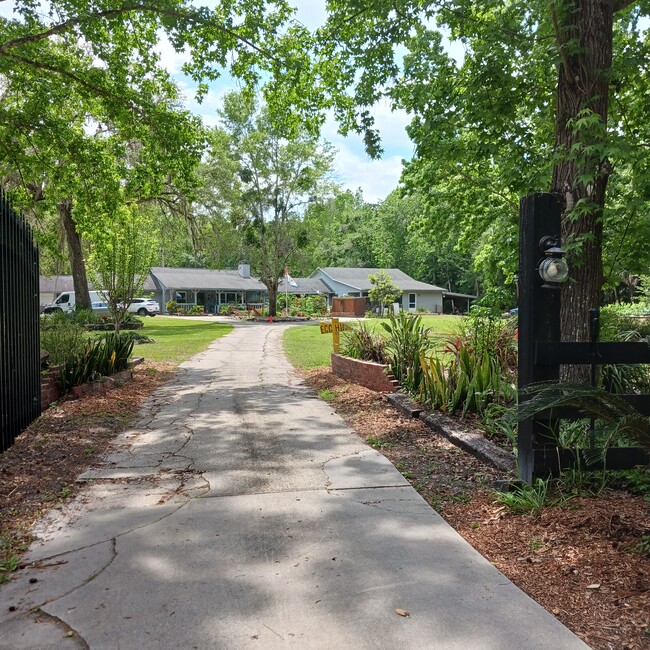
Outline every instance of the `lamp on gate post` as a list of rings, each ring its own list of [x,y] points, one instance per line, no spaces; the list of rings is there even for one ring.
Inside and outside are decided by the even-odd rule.
[[[554,344],[560,341],[560,313],[561,293],[558,289],[568,276],[568,268],[559,235],[551,235],[561,231],[562,204],[560,198],[549,193],[536,193],[522,198],[520,206],[520,222],[518,288],[518,386],[520,390],[532,384],[559,380],[559,364],[550,364],[538,355],[538,344]],[[518,462],[520,478],[531,485],[537,477],[546,477],[543,470],[545,454],[551,454],[557,447],[557,420],[547,416],[534,416],[518,423]]]
[[[538,263],[537,270],[544,283],[541,288],[552,289],[558,289],[560,285],[568,279],[569,270],[568,265],[564,257],[566,251],[561,248],[559,236],[543,236],[539,243],[540,252],[545,256]]]

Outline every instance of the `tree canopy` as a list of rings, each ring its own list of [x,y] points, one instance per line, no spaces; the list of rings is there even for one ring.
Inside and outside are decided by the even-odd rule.
[[[379,0],[369,3],[353,0],[328,1],[328,23],[317,33],[322,77],[343,128],[363,132],[368,151],[374,156],[382,150],[372,116],[372,107],[382,95],[414,116],[408,131],[417,153],[405,173],[406,186],[418,188],[432,209],[432,232],[438,233],[444,204],[453,210],[448,221],[461,235],[472,227],[475,242],[482,227],[487,240],[499,241],[485,230],[498,228],[513,245],[513,220],[503,212],[516,215],[516,198],[531,191],[550,190],[560,195],[564,206],[563,236],[570,253],[572,280],[566,291],[563,312],[564,335],[585,337],[588,309],[599,304],[603,273],[602,257],[621,246],[613,237],[645,232],[648,219],[647,153],[650,142],[650,104],[643,99],[648,84],[649,38],[641,18],[650,14],[648,2],[569,0],[527,2],[496,0],[487,4],[463,0]],[[462,44],[465,54],[456,62],[443,45],[446,36]],[[497,256],[505,281],[515,267],[507,257]],[[486,248],[485,255],[492,265],[496,256]],[[620,265],[624,257],[619,255],[612,263]],[[626,218],[621,215],[622,204],[627,208]]]
[[[303,129],[287,140],[265,105],[259,106],[254,98],[244,93],[227,94],[220,114],[221,126],[213,129],[209,156],[204,169],[205,188],[202,193],[205,201],[197,206],[209,219],[227,217],[241,234],[240,249],[269,291],[270,315],[275,315],[277,288],[285,268],[305,244],[307,237],[302,218],[304,208],[327,190],[332,158],[331,148]]]

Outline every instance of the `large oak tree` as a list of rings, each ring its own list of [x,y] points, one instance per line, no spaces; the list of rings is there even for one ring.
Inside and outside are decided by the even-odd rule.
[[[158,45],[163,34],[176,51],[190,55],[183,71],[197,83],[199,99],[208,91],[206,83],[227,71],[246,85],[256,85],[264,75],[279,77],[292,72],[300,55],[293,54],[301,29],[298,25],[281,32],[292,13],[285,0],[231,0],[217,3],[214,8],[198,7],[187,0],[165,0],[126,2],[119,0],[85,0],[53,1],[44,5],[28,0],[17,1],[12,18],[0,18],[0,168],[4,185],[23,189],[14,196],[29,209],[42,200],[58,213],[66,233],[79,304],[88,303],[81,237],[101,227],[101,216],[110,219],[111,202],[145,201],[162,195],[171,184],[186,184],[200,157],[201,140],[195,119],[179,107],[177,90],[161,64]]]

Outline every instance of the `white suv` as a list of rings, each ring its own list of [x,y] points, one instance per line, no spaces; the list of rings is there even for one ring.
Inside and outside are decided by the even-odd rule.
[[[161,313],[159,303],[154,300],[146,298],[134,298],[127,310],[129,312],[135,313],[140,316],[154,316]]]

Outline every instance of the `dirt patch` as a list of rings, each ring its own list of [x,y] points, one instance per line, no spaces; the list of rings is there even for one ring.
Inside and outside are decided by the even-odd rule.
[[[402,417],[386,401],[385,397],[359,386],[344,383],[327,369],[302,374],[308,384],[321,394],[362,438],[387,457],[427,501],[474,547],[517,585],[596,650],[648,648],[650,644],[650,557],[633,551],[650,531],[650,504],[641,497],[621,491],[608,490],[595,497],[571,498],[560,506],[543,508],[539,516],[513,515],[494,500],[492,481],[507,477],[439,437],[420,421]]]

